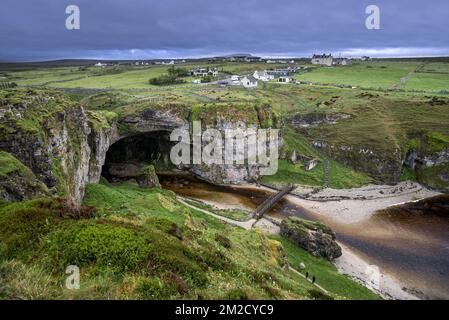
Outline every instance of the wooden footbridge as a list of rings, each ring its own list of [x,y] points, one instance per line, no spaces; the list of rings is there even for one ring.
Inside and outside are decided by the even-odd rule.
[[[294,185],[287,185],[287,186],[283,188],[276,193],[273,194],[262,203],[259,205],[255,211],[254,216],[256,219],[260,219],[266,213],[279,201],[286,195],[294,189]]]

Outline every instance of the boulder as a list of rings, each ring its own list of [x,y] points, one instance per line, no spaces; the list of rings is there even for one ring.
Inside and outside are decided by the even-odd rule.
[[[295,244],[309,252],[314,256],[320,256],[324,257],[330,261],[342,255],[341,247],[335,242],[335,233],[328,227],[321,223],[302,219],[297,217],[290,217],[283,220],[281,224],[281,235],[289,239]]]
[[[160,188],[161,186],[159,182],[158,177],[155,171],[155,169],[153,165],[149,165],[142,168],[141,174],[137,179],[137,181],[140,187],[145,188],[152,188],[157,187],[155,188]]]

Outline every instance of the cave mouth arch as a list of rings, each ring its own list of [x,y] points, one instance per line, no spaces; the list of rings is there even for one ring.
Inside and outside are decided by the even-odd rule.
[[[151,132],[140,133],[124,137],[120,139],[111,145],[106,153],[105,161],[102,167],[101,176],[112,182],[118,182],[138,177],[143,167],[150,164],[155,166],[156,170],[169,171],[174,168],[170,161],[170,151],[175,142],[170,142],[170,132],[166,131],[153,131]]]

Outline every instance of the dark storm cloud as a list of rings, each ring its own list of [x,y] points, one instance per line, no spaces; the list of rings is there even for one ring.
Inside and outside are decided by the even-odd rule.
[[[0,60],[35,60],[65,58],[121,58],[182,57],[244,52],[266,55],[289,56],[307,55],[319,51],[357,55],[365,53],[373,55],[449,55],[448,30],[449,5],[446,0],[369,0],[247,0],[243,1],[227,0],[94,0],[2,0],[0,15]],[[378,5],[381,10],[381,30],[366,30],[365,25],[365,7],[370,4]],[[81,11],[81,29],[69,31],[65,27],[65,7],[71,4],[78,5]]]

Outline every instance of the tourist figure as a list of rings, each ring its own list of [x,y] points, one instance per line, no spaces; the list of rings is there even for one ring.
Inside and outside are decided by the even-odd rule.
[[[316,281],[314,274],[312,277],[312,284],[315,284],[315,279]]]
[[[307,271],[305,274],[306,279],[307,279],[309,274],[308,273]]]

